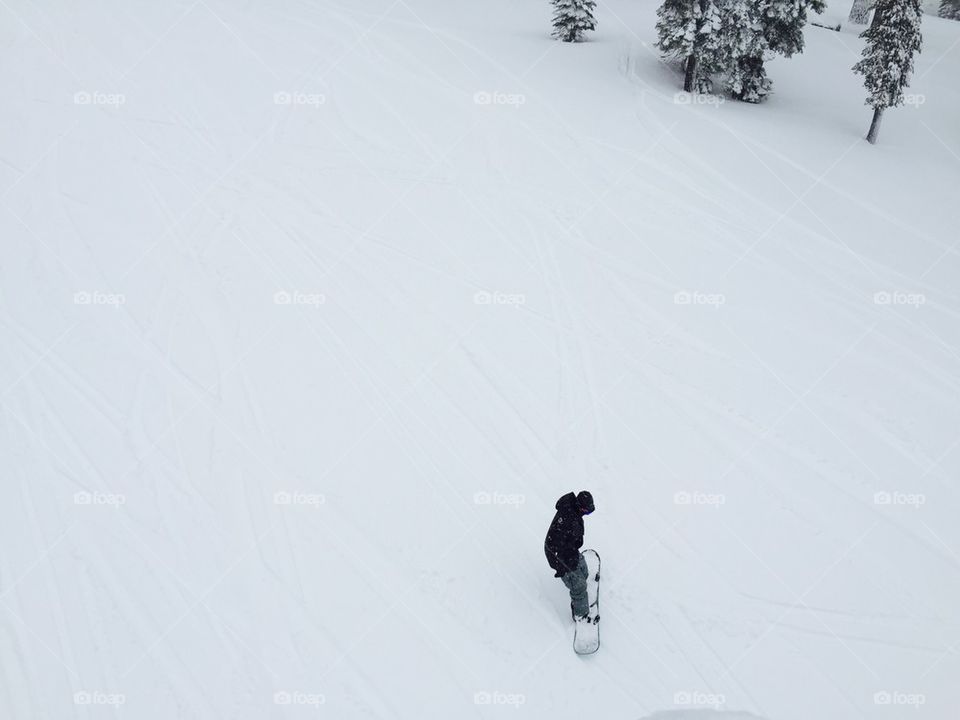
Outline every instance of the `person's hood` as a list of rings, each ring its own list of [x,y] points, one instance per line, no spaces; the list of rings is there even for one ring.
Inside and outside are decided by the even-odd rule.
[[[556,510],[574,510],[579,512],[579,509],[576,496],[573,492],[569,492],[558,499],[555,506]]]

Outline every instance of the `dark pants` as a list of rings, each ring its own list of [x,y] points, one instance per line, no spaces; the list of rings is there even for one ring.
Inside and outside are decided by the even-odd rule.
[[[589,605],[587,587],[588,568],[585,559],[581,553],[577,568],[561,576],[561,580],[568,589],[570,593],[573,614],[577,617],[582,617],[587,615],[589,611]]]

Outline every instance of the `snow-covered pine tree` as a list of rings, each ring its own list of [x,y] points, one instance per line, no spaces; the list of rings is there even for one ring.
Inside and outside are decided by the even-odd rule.
[[[730,68],[726,83],[726,87],[737,100],[755,104],[760,102],[770,93],[772,86],[772,81],[766,76],[762,53],[757,55],[744,55],[737,59],[734,65]]]
[[[864,75],[864,84],[869,93],[865,103],[875,108],[867,139],[872,144],[876,142],[883,113],[886,108],[903,104],[903,91],[908,85],[913,69],[915,53],[920,51],[922,42],[920,27],[922,16],[921,0],[878,0],[873,23],[859,36],[867,40],[862,59],[853,67],[854,72]]]
[[[584,40],[585,31],[592,31],[596,29],[596,22],[594,15],[596,4],[595,0],[552,0],[554,11],[552,36],[565,42],[580,42]]]
[[[869,17],[869,12],[873,5],[871,0],[854,0],[848,18],[848,23],[860,25],[866,25]]]
[[[789,57],[804,50],[803,30],[807,22],[809,9],[819,13],[825,9],[825,0],[725,0],[722,7],[723,25],[721,45],[727,54],[727,87],[736,99],[754,103],[760,102],[770,91],[772,84],[765,72],[764,54],[770,52]]]
[[[713,69],[711,59],[716,55],[715,38],[721,22],[717,6],[714,0],[665,0],[657,12],[658,20],[656,27],[658,35],[657,46],[664,56],[680,59],[684,64],[684,82],[683,89],[687,92],[695,92],[704,88],[703,77]]]
[[[804,50],[804,39],[803,30],[808,20],[808,11],[812,10],[818,14],[823,12],[826,6],[825,0],[767,0],[762,3],[761,21],[764,27],[764,34],[770,50],[787,58]]]
[[[714,65],[726,72],[725,87],[736,99],[757,104],[770,92],[771,84],[763,65],[764,53],[767,48],[761,21],[764,3],[759,0],[723,0],[720,6],[721,26],[717,36],[717,51]]]
[[[960,20],[960,0],[941,0],[938,13],[940,17],[948,19]]]

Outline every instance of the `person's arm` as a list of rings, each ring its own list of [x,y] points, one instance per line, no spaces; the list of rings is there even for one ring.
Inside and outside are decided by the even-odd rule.
[[[579,561],[579,551],[582,547],[584,542],[584,527],[582,518],[578,518],[579,522],[574,525],[575,531],[575,546],[577,550],[578,559]]]
[[[577,569],[580,558],[580,548],[583,543],[583,525],[572,520],[565,524],[564,532],[561,538],[557,553],[558,563],[564,568],[563,572],[569,572]]]

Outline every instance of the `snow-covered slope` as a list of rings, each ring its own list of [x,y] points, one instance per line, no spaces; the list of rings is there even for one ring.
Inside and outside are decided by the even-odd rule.
[[[77,718],[656,718],[660,720],[829,720],[955,717],[960,666],[960,504],[955,483],[960,467],[960,258],[956,251],[960,178],[960,25],[927,16],[911,106],[888,111],[877,147],[862,141],[870,116],[852,66],[862,45],[855,32],[808,29],[806,55],[769,64],[776,93],[762,106],[690,103],[652,49],[655,2],[604,2],[589,44],[552,43],[546,0],[138,1],[5,0],[0,6],[0,480],[0,717],[27,720]],[[589,659],[574,656],[566,594],[542,558],[542,538],[559,494],[590,488],[599,508],[587,521],[587,543],[604,557],[602,649]]]

